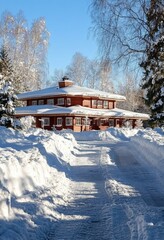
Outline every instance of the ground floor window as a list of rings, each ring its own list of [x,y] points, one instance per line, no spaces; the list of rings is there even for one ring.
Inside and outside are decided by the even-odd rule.
[[[100,119],[100,124],[101,126],[106,125],[108,125],[108,120],[106,119]]]
[[[87,117],[86,117],[82,119],[82,125],[86,125],[84,126],[89,125],[90,125],[90,119]]]
[[[65,122],[66,126],[72,126],[73,124],[73,122],[72,117],[66,117],[66,118]]]
[[[44,126],[50,126],[50,118],[41,118],[41,124],[44,129]]]
[[[114,119],[109,119],[109,127],[114,127]]]
[[[81,118],[80,117],[76,117],[75,120],[75,125],[81,125]]]
[[[37,100],[32,100],[32,105],[37,105]]]
[[[62,119],[63,118],[59,117],[57,119],[57,126],[61,126],[62,124]]]

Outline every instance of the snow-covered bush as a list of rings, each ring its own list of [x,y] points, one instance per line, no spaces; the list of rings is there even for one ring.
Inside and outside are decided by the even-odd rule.
[[[35,122],[35,118],[32,116],[24,116],[26,117],[22,117],[19,121],[20,121],[20,127],[25,130],[26,130],[26,131],[32,127]]]
[[[143,123],[141,119],[139,119],[135,121],[135,128],[142,128],[143,127]]]
[[[123,127],[128,128],[132,128],[132,122],[129,120],[124,120],[123,123]]]

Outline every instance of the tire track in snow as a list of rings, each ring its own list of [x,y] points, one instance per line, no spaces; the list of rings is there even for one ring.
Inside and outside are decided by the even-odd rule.
[[[110,200],[105,190],[105,184],[101,166],[100,165],[101,151],[101,147],[91,144],[82,142],[78,144],[80,144],[81,148],[75,162],[71,167],[72,177],[72,183],[71,185],[72,193],[70,196],[68,204],[65,208],[60,209],[63,215],[63,220],[60,221],[55,231],[55,239],[70,240],[111,240],[112,236],[110,226],[108,225],[110,216],[109,210],[110,208]]]

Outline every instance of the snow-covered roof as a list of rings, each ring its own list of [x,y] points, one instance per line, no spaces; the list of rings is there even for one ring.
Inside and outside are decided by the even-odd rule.
[[[61,95],[80,96],[89,96],[94,97],[105,98],[115,100],[122,101],[126,100],[125,96],[120,95],[97,90],[85,87],[81,87],[76,85],[71,85],[73,86],[63,87],[64,88],[54,87],[47,88],[40,90],[34,91],[22,93],[23,94],[18,94],[18,99],[21,100],[25,100],[33,98],[48,97],[52,97]]]
[[[134,118],[149,119],[149,115],[148,114],[138,113],[121,109],[116,108],[112,109],[96,109],[85,107],[80,106],[62,107],[51,105],[36,105],[32,106],[20,107],[16,108],[16,115],[53,115],[66,114],[70,115],[89,116],[93,116],[98,117],[100,116],[106,118],[104,117],[125,118]]]

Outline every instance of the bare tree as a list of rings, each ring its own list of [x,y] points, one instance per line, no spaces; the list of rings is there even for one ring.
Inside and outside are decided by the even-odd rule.
[[[66,74],[63,70],[59,69],[55,69],[53,74],[47,82],[46,85],[49,86],[57,86],[59,81],[63,80],[62,79]]]
[[[68,75],[70,79],[74,81],[74,82],[80,86],[84,86],[85,85],[88,78],[88,66],[89,62],[88,58],[82,55],[82,54],[78,52],[76,53],[75,53],[72,59],[72,62],[67,68],[66,74]]]
[[[146,0],[92,0],[91,9],[91,13],[93,24],[93,28],[94,32],[99,44],[100,52],[101,56],[105,59],[109,59],[115,62],[120,62],[122,59],[128,65],[133,65],[141,61],[142,56],[145,51],[146,40],[145,35],[147,31],[146,14],[146,10],[150,1]]]
[[[147,111],[143,100],[143,92],[140,87],[137,80],[136,79],[132,74],[127,73],[126,79],[124,82],[120,82],[118,88],[118,92],[126,97],[126,100],[127,101],[118,103],[118,107],[128,110],[135,111],[143,112]]]
[[[89,63],[87,70],[88,72],[87,77],[88,75],[87,84],[86,83],[87,87],[94,89],[98,89],[99,87],[99,62],[98,60],[89,60],[88,65]]]
[[[111,63],[107,60],[103,60],[105,61],[101,61],[99,65],[99,89],[103,91],[112,92],[114,92],[114,88],[113,83],[111,79]]]
[[[27,90],[39,89],[41,86],[47,70],[46,59],[47,48],[48,46],[49,34],[46,28],[46,24],[44,18],[36,19],[32,24],[31,28],[28,27],[28,22],[24,17],[22,12],[20,12],[15,16],[8,12],[4,12],[1,18],[0,25],[0,38],[2,43],[8,50],[9,56],[13,63],[14,79],[15,88],[20,92]]]
[[[93,60],[89,59],[81,54],[82,53],[76,53],[73,57],[72,62],[67,68],[66,75],[68,75],[70,79],[72,79],[77,85],[82,86],[86,86],[95,89],[100,89],[98,90],[113,92],[113,85],[112,81],[110,77],[111,73],[111,67],[110,62],[106,60],[102,61],[98,60]]]

